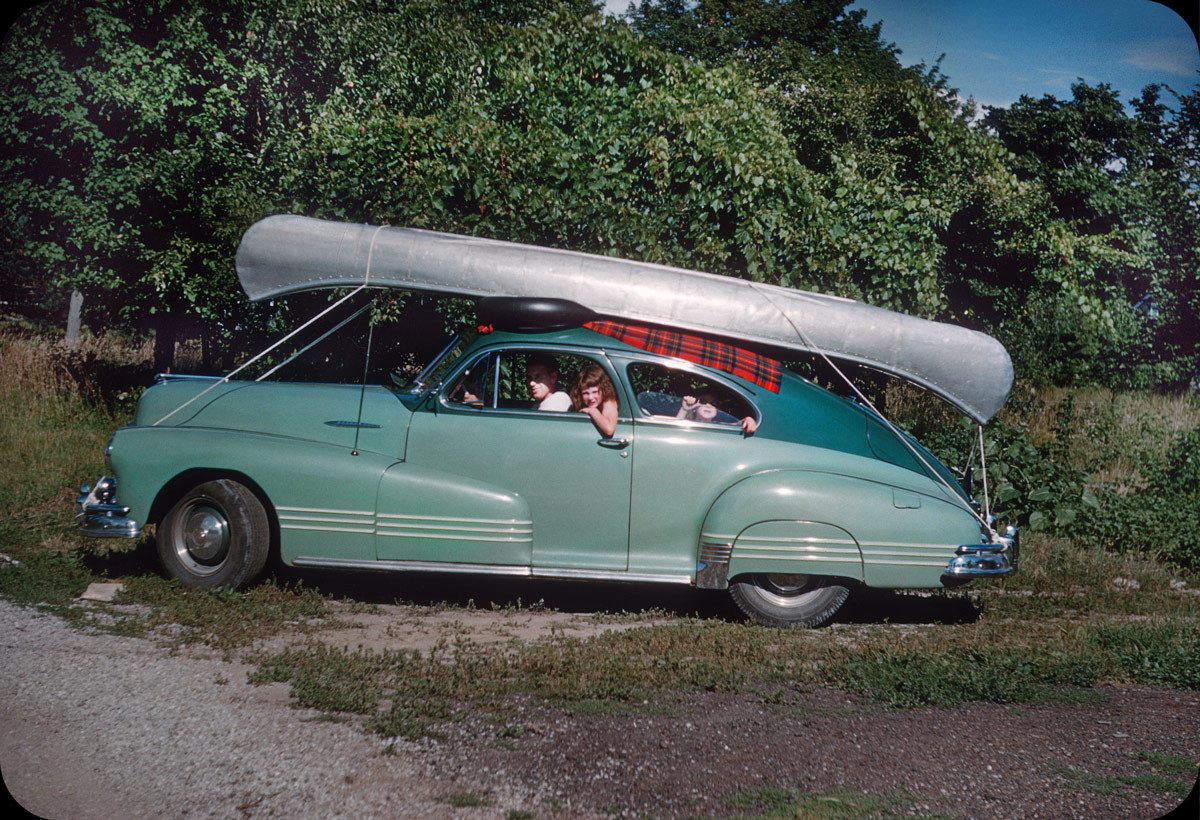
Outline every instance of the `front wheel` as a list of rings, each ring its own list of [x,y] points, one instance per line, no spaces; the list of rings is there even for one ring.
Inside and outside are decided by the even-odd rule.
[[[201,483],[182,497],[166,515],[158,529],[157,546],[160,559],[168,575],[193,588],[242,587],[256,577],[266,564],[270,545],[270,524],[263,505],[252,491],[236,481],[223,479]]]
[[[738,577],[731,582],[729,588],[731,596],[741,611],[763,625],[786,628],[797,627],[813,628],[827,623],[841,607],[849,595],[849,588],[834,578],[795,574],[757,574]]]

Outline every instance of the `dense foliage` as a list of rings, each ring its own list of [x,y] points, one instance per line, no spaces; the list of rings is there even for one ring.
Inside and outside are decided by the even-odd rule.
[[[263,214],[284,212],[422,226],[673,263],[830,292],[990,330],[1013,350],[1020,375],[1044,381],[1147,385],[1184,383],[1196,373],[1199,96],[1151,86],[1127,114],[1115,89],[1078,84],[1071,100],[1025,98],[974,123],[937,66],[900,67],[896,50],[844,2],[646,0],[630,9],[628,23],[599,16],[589,2],[349,2],[282,0],[209,4],[186,0],[39,5],[11,28],[0,57],[3,132],[0,197],[9,235],[0,250],[7,273],[2,298],[26,309],[59,309],[70,287],[83,289],[95,320],[152,326],[164,344],[194,321],[209,332],[266,326],[284,307],[251,309],[236,286],[231,261],[241,231]]]

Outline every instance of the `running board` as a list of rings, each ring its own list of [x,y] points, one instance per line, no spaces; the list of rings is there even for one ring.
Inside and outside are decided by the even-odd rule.
[[[435,562],[334,559],[300,556],[290,563],[298,567],[329,568],[380,571],[413,572],[429,572],[516,576],[520,577],[616,581],[643,583],[655,583],[692,584],[692,577],[685,575],[654,574],[576,569],[532,568],[523,566]]]

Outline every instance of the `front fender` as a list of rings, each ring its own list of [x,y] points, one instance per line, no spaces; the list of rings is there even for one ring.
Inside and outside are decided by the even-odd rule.
[[[152,523],[174,503],[173,493],[188,476],[244,476],[260,491],[271,512],[281,516],[281,555],[287,562],[297,555],[318,554],[332,543],[337,543],[340,558],[375,559],[374,518],[379,480],[397,458],[363,450],[354,455],[350,447],[281,436],[188,427],[124,427],[115,439],[112,459],[121,503],[131,508],[130,517],[143,524]]]

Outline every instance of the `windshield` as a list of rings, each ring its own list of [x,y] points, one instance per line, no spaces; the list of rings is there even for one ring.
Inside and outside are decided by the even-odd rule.
[[[398,371],[391,372],[391,378],[399,393],[410,395],[419,394],[441,381],[470,345],[476,334],[472,332],[464,332],[454,336],[448,344],[415,376]]]

